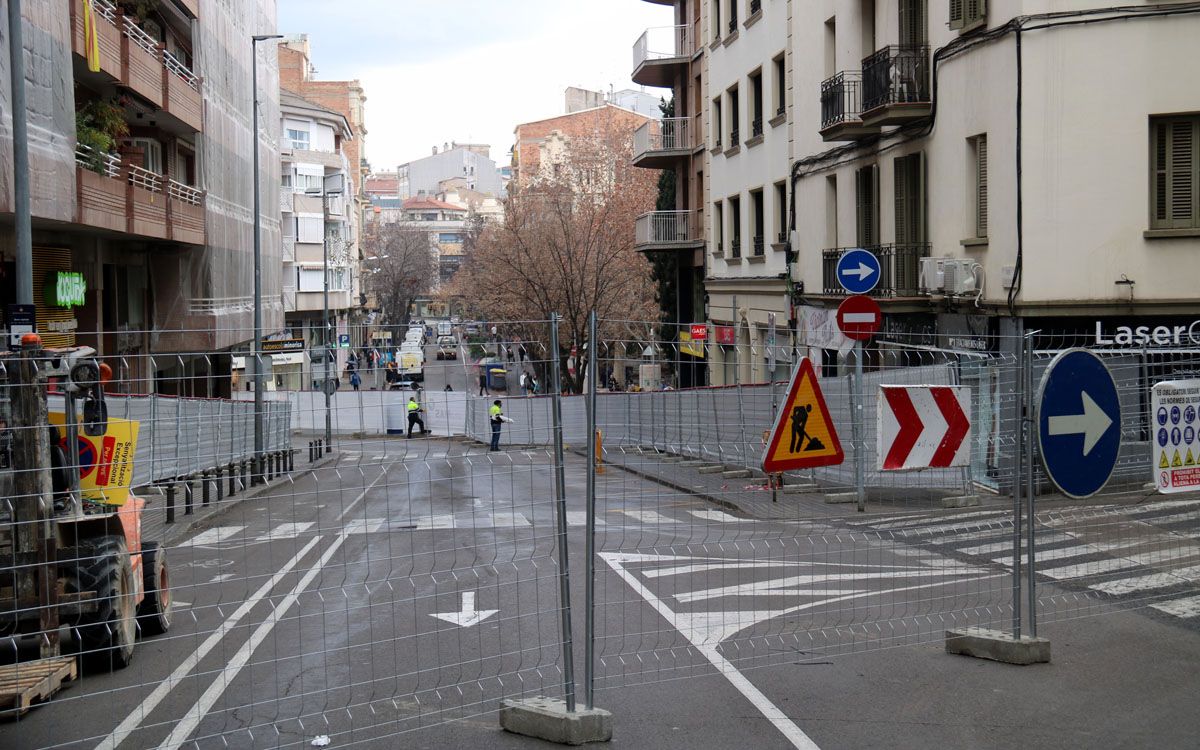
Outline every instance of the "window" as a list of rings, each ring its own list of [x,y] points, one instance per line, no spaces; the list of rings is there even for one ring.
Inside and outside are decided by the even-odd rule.
[[[723,235],[724,226],[723,217],[723,206],[721,201],[715,201],[713,204],[713,221],[714,255],[722,255],[724,250]]]
[[[291,172],[283,172],[281,175],[281,181],[280,185],[283,192],[291,192],[293,189],[293,176]]]
[[[713,107],[712,126],[714,142],[714,148],[720,149],[722,142],[723,114],[722,103],[720,97],[713,100]]]
[[[438,221],[438,213],[423,213],[420,215],[422,221]]]
[[[775,82],[775,106],[776,116],[783,116],[786,112],[786,77],[785,54],[781,54],[773,60]]]
[[[712,0],[711,20],[712,38],[714,42],[719,41],[722,35],[721,16],[721,6],[722,0]]]
[[[949,0],[949,29],[964,32],[980,27],[986,23],[987,0]]]
[[[780,245],[786,243],[788,239],[788,208],[787,201],[786,182],[779,182],[775,184],[775,204],[777,221],[776,221],[778,233],[777,237],[777,241]]]
[[[924,163],[923,154],[918,153],[894,159],[895,229],[895,243],[899,245],[924,243],[926,238],[924,194]]]
[[[824,23],[824,41],[823,51],[824,65],[824,73],[823,78],[827,79],[836,75],[836,19],[831,17]]]
[[[741,246],[740,242],[741,234],[741,226],[740,197],[735,196],[728,199],[730,215],[730,256],[733,258],[741,258]]]
[[[143,150],[141,163],[136,165],[159,175],[163,174],[163,165],[162,144],[157,140],[146,138],[131,138],[126,141],[130,146]]]
[[[438,236],[438,242],[444,244],[459,244],[462,242],[462,238],[461,234],[452,232],[441,232]]]
[[[763,94],[762,75],[761,68],[751,73],[749,77],[751,98],[751,110],[752,118],[751,129],[752,137],[756,137],[762,135],[763,131],[763,104],[762,100]]]
[[[839,247],[838,234],[837,208],[838,196],[837,179],[836,175],[829,175],[826,179],[826,213],[825,220],[826,248],[834,248]]]
[[[879,241],[878,170],[876,165],[869,165],[856,170],[856,214],[857,244],[861,247],[868,247],[878,245]]]
[[[971,148],[973,179],[973,196],[971,202],[973,210],[972,222],[974,226],[973,237],[978,238],[988,238],[988,178],[987,155],[987,134],[981,134],[969,140]]]
[[[899,42],[901,46],[922,46],[928,44],[927,24],[925,0],[899,0]]]
[[[323,269],[297,268],[297,289],[301,292],[320,292],[324,290],[324,278]]]
[[[728,22],[728,29],[730,34],[737,32],[738,16],[737,7],[739,0],[728,0],[729,17]]]
[[[736,146],[740,143],[739,123],[739,93],[737,85],[728,90],[729,128],[730,137],[729,142],[729,147],[732,148]]]
[[[1150,197],[1152,229],[1181,229],[1200,228],[1200,139],[1200,116],[1182,117],[1157,117],[1151,119],[1151,168],[1152,188]]]
[[[763,191],[759,189],[751,192],[753,227],[753,256],[760,257],[764,255],[765,247],[765,208]]]
[[[297,173],[294,183],[296,192],[305,192],[312,191],[320,193],[323,188],[323,179],[320,175]]]
[[[290,142],[291,148],[301,150],[309,150],[310,142],[309,131],[296,129],[288,128],[285,135],[286,139]]]
[[[297,232],[296,233],[297,241],[301,243],[308,243],[319,244],[324,241],[323,220],[320,216],[302,215],[296,217]]]

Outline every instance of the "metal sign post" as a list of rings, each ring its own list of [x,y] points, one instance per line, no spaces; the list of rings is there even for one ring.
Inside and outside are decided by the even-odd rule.
[[[855,480],[857,512],[865,512],[865,467],[864,454],[865,431],[863,423],[864,410],[863,405],[863,340],[855,340],[854,348],[855,358],[855,370],[853,388],[853,398],[854,418],[852,423],[854,431],[853,439],[855,446]]]
[[[567,529],[562,411],[561,406],[561,354],[559,346],[559,315],[552,312],[550,320],[550,343],[552,399],[551,403],[554,447],[555,477],[556,540],[558,551],[560,614],[563,660],[563,677],[564,695],[568,713],[576,711],[576,703],[571,616],[569,562],[567,551]]]

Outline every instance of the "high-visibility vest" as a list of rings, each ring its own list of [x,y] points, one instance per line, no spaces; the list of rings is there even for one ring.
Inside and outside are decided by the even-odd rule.
[[[409,413],[414,413],[420,411],[420,404],[416,402],[410,401],[408,404],[408,409]]]
[[[494,420],[500,416],[502,409],[498,406],[494,405],[489,408],[489,415],[492,420]]]

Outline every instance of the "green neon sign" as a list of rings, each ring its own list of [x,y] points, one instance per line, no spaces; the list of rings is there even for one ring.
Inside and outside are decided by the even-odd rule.
[[[47,304],[62,308],[85,305],[86,282],[82,272],[55,271],[48,274],[45,290]]]

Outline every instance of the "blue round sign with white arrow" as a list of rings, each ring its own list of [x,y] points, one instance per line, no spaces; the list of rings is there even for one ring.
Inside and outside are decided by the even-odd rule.
[[[1087,498],[1102,489],[1111,476],[1120,450],[1121,412],[1117,388],[1110,372],[1099,357],[1087,350],[1075,348],[1063,351],[1051,361],[1042,378],[1038,396],[1038,438],[1043,464],[1050,479],[1065,494],[1074,498]]]
[[[880,280],[880,262],[875,255],[864,249],[851,249],[841,255],[836,266],[836,276],[842,287],[852,294],[858,295],[867,293],[876,287]]]

